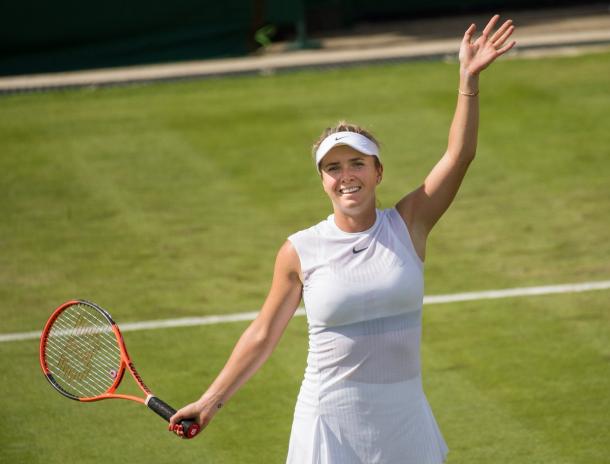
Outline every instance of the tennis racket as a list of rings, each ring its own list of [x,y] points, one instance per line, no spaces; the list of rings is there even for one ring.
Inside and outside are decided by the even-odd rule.
[[[127,352],[122,335],[117,325],[105,310],[93,303],[82,300],[72,300],[61,305],[53,313],[47,322],[41,336],[40,347],[40,364],[47,379],[57,391],[68,398],[84,402],[89,402],[107,399],[123,399],[135,401],[145,405],[167,421],[176,413],[175,409],[156,397],[144,383]],[[126,370],[130,372],[145,397],[139,397],[115,392],[123,377]],[[200,431],[199,425],[194,420],[183,420],[180,424],[183,438],[192,438]]]

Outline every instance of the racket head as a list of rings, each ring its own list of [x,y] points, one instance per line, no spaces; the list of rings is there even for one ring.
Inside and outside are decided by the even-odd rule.
[[[96,401],[115,391],[122,379],[126,366],[124,359],[124,344],[120,333],[110,314],[96,304],[83,300],[71,300],[58,307],[53,313],[47,322],[41,336],[40,347],[40,364],[46,378],[59,393],[71,399],[81,401]]]

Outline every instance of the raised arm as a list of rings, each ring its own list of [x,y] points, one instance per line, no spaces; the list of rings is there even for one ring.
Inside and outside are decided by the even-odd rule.
[[[423,249],[427,235],[449,206],[455,197],[468,168],[476,153],[479,118],[479,74],[497,58],[512,48],[516,42],[506,43],[514,29],[511,20],[506,21],[494,34],[493,29],[499,18],[496,14],[489,22],[479,37],[473,41],[476,25],[472,24],[465,33],[461,43],[459,55],[460,65],[460,74],[457,104],[453,120],[450,128],[447,148],[445,154],[430,172],[421,186],[400,200],[396,207],[403,218],[407,223],[416,243],[420,245],[418,251],[423,259]]]
[[[300,302],[302,286],[299,276],[300,264],[298,256],[291,243],[287,241],[280,249],[277,255],[271,289],[259,314],[241,336],[223,369],[200,399],[180,409],[170,420],[170,430],[174,430],[175,424],[186,418],[193,418],[203,428],[209,423],[215,414],[233,395],[265,362],[276,346]]]

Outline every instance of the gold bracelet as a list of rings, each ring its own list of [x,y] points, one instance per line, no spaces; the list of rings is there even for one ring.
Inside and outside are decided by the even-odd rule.
[[[462,95],[470,97],[474,97],[478,95],[479,94],[479,90],[475,91],[477,92],[471,93],[464,92],[460,89],[458,89],[459,94]]]

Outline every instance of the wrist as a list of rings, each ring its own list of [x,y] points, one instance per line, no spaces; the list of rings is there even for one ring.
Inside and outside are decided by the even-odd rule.
[[[464,71],[460,73],[459,87],[460,93],[465,94],[478,94],[479,90],[479,76]]]
[[[225,403],[225,395],[220,392],[214,392],[206,391],[201,397],[199,401],[204,404],[213,405],[213,409],[219,409],[223,407]]]
[[[467,78],[478,79],[480,72],[475,72],[471,71],[469,67],[465,66],[460,63],[460,68],[459,70],[460,78]]]

